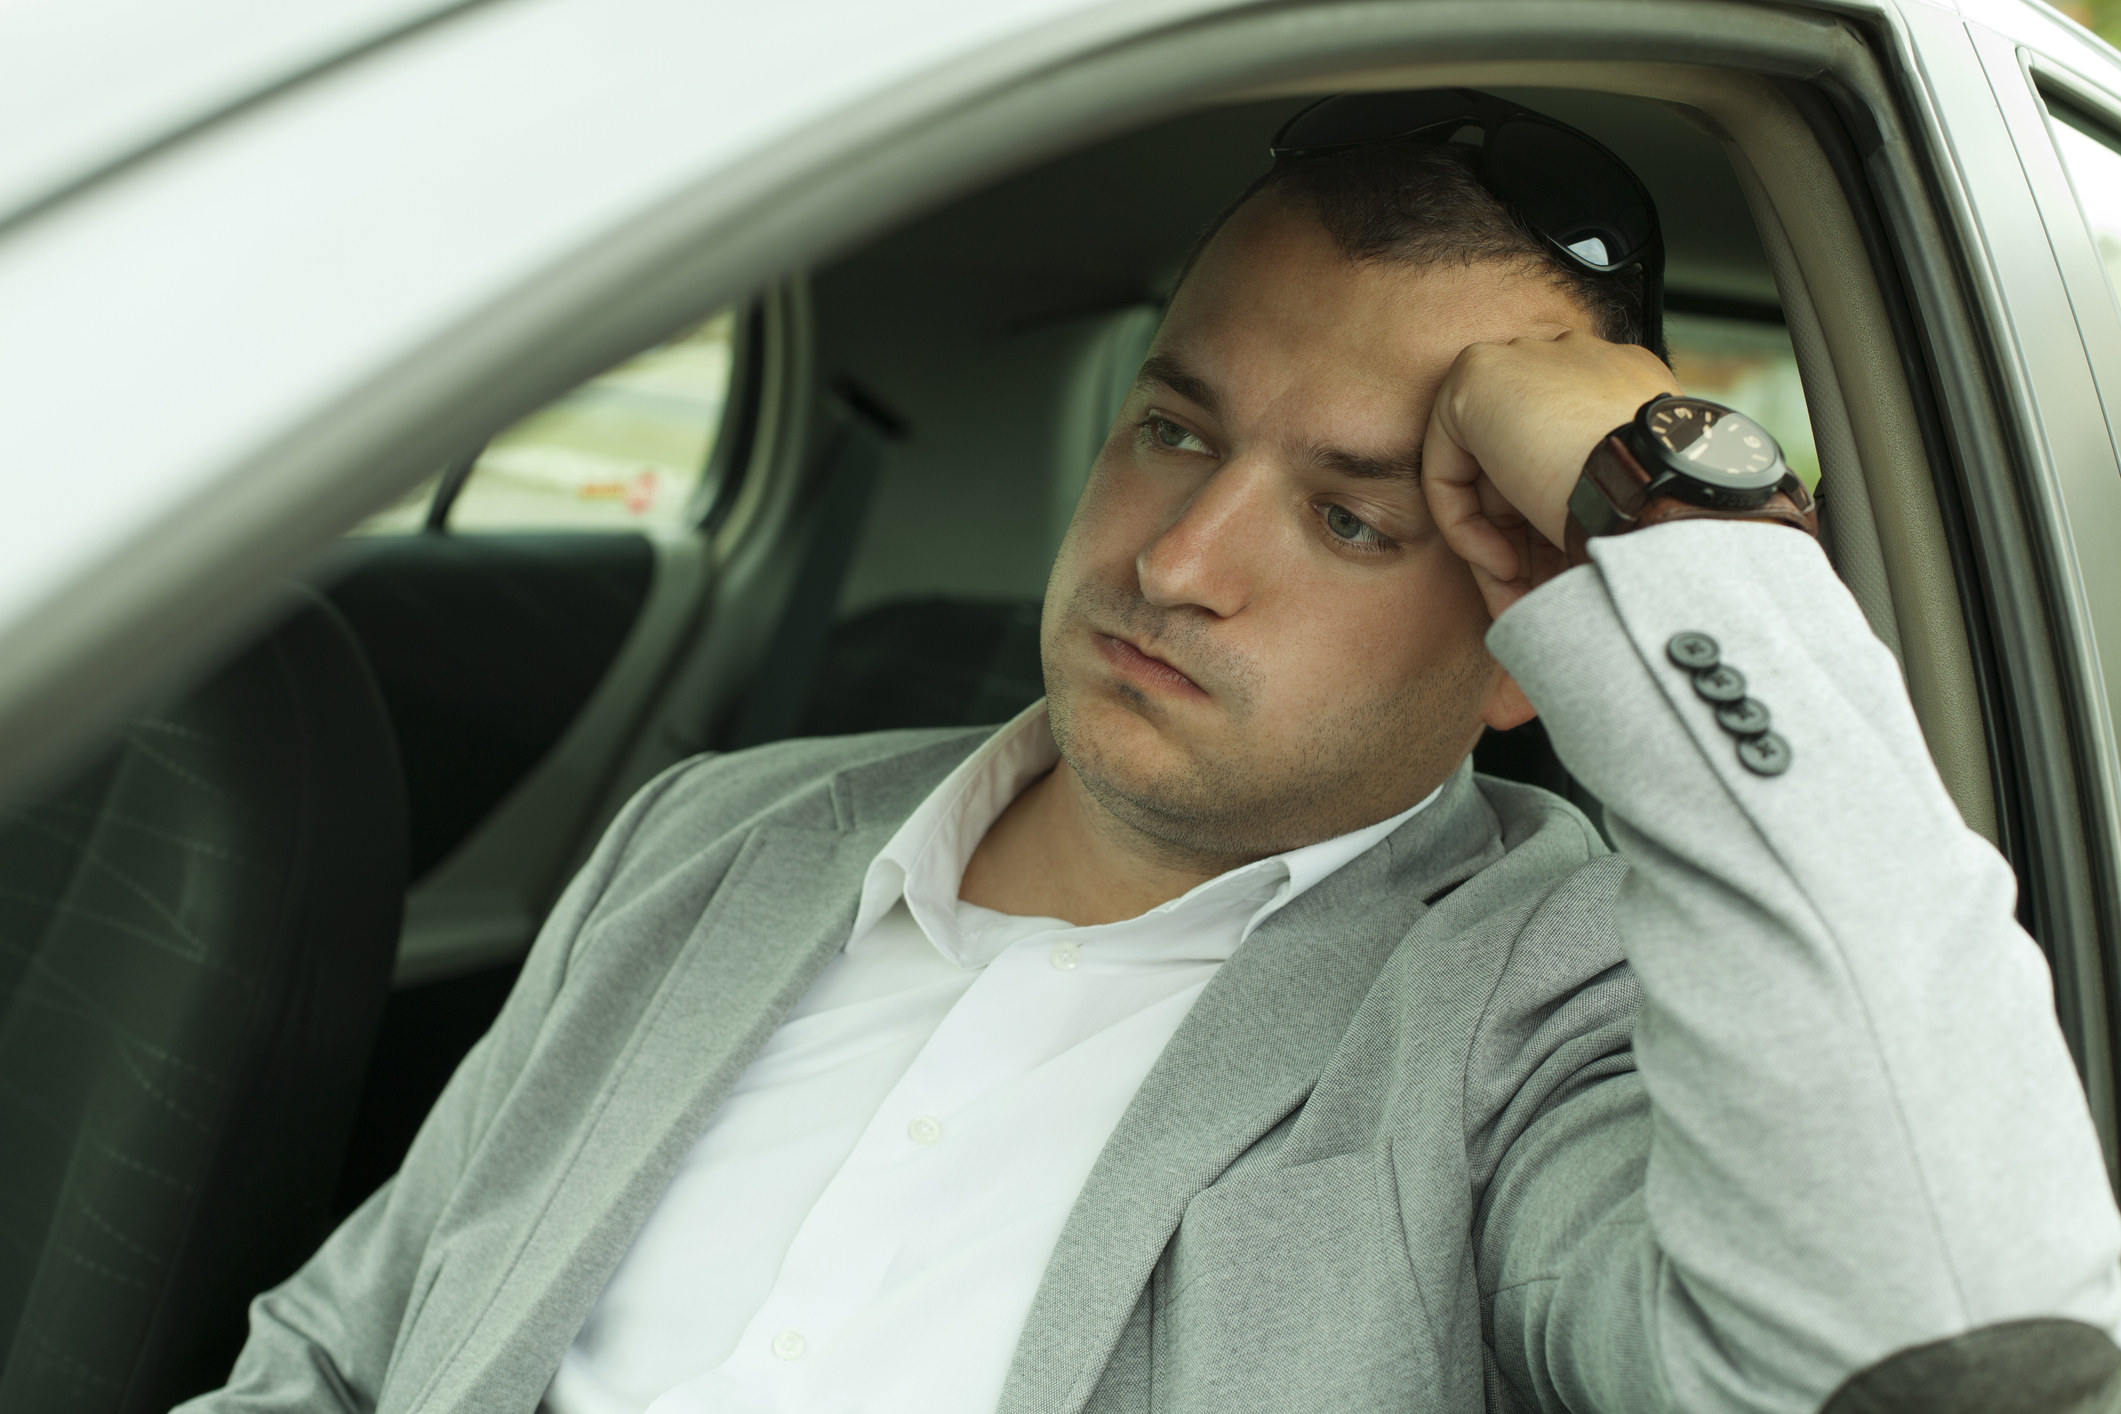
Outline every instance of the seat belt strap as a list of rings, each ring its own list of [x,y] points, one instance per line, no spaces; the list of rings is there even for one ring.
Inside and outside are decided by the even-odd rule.
[[[760,672],[746,700],[729,748],[740,749],[790,737],[798,733],[822,660],[857,537],[865,522],[887,443],[905,436],[905,424],[865,391],[844,378],[835,385],[839,417],[814,479],[814,520],[804,555]]]

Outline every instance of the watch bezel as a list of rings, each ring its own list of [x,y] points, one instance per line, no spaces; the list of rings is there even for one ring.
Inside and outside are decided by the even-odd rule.
[[[1778,440],[1751,416],[1713,400],[1690,395],[1661,394],[1645,402],[1628,425],[1624,441],[1651,478],[1644,492],[1646,497],[1669,494],[1691,503],[1720,508],[1751,509],[1764,504],[1792,479]],[[1683,402],[1716,410],[1720,415],[1738,415],[1760,430],[1774,450],[1774,460],[1767,472],[1751,474],[1748,478],[1773,476],[1755,485],[1737,485],[1682,462],[1651,429],[1648,419],[1653,409],[1672,402]]]

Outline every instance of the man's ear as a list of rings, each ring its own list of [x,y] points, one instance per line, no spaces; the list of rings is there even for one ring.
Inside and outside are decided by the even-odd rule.
[[[1500,671],[1484,705],[1483,719],[1488,726],[1500,731],[1518,726],[1536,716],[1536,710],[1511,675]]]

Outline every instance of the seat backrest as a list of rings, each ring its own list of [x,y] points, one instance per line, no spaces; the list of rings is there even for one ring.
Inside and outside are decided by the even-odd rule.
[[[1005,721],[1044,694],[1039,643],[1040,606],[1034,601],[932,598],[882,604],[833,626],[797,735],[832,735],[899,728],[983,725]]]
[[[241,1343],[248,1299],[288,1275],[317,1245],[392,965],[403,903],[406,816],[400,767],[385,711],[353,637],[329,606],[309,596],[279,628],[173,707],[143,715],[114,747],[62,785],[0,808],[0,1301],[0,1414],[155,1412],[223,1380]]]

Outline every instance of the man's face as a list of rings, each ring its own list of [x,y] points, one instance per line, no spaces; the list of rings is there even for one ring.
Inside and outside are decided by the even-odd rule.
[[[1113,814],[1181,854],[1224,860],[1264,856],[1379,821],[1418,801],[1455,769],[1487,720],[1505,726],[1528,710],[1482,645],[1489,619],[1468,568],[1442,543],[1424,504],[1418,460],[1434,392],[1466,344],[1589,327],[1583,312],[1542,277],[1497,264],[1427,268],[1348,261],[1314,220],[1268,196],[1246,204],[1210,243],[1174,300],[1139,378],[1098,458],[1051,576],[1041,642],[1055,736],[1070,767]]]

